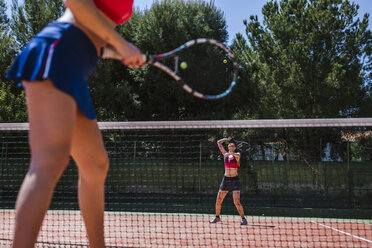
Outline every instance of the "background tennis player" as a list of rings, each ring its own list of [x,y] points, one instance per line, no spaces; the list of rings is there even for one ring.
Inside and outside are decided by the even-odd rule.
[[[217,141],[218,147],[224,157],[225,173],[221,183],[219,189],[216,202],[216,215],[214,219],[209,222],[212,223],[216,223],[221,221],[220,214],[221,210],[221,206],[224,199],[228,192],[232,192],[233,196],[234,203],[242,219],[241,225],[247,225],[247,221],[244,216],[244,211],[242,206],[240,202],[240,197],[241,185],[238,176],[238,169],[240,165],[240,153],[235,152],[236,148],[235,143],[232,142],[228,144],[228,153],[224,148],[222,144],[226,141],[230,141],[232,138],[225,138]]]
[[[29,248],[34,247],[44,217],[50,203],[55,186],[67,165],[71,154],[79,169],[79,204],[87,230],[90,247],[95,248],[105,248],[103,224],[104,204],[104,183],[108,169],[108,160],[100,132],[97,125],[95,113],[89,95],[87,80],[96,67],[100,49],[108,45],[115,49],[122,58],[122,62],[129,66],[137,68],[144,63],[140,51],[133,45],[120,36],[114,29],[116,25],[125,22],[131,17],[133,0],[118,1],[106,0],[65,0],[66,11],[61,18],[45,27],[42,31],[33,38],[22,52],[16,59],[6,77],[22,82],[26,95],[30,128],[29,135],[29,142],[31,150],[31,161],[29,169],[19,192],[16,204],[16,219],[13,242],[13,248]]]

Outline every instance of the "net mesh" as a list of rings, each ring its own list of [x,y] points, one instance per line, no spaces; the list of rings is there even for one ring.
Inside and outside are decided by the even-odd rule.
[[[356,119],[215,121],[99,123],[110,160],[110,167],[105,186],[105,239],[107,247],[372,247],[372,118]],[[27,171],[30,159],[27,135],[28,125],[24,123],[0,125],[1,152],[0,157],[0,245],[9,246],[12,242],[15,212],[14,208],[18,190]],[[37,242],[37,247],[88,247],[88,242],[77,199],[78,183],[78,171],[72,160],[57,184],[50,208],[45,217]],[[238,174],[242,187],[240,199],[248,222],[247,226],[240,226],[241,219],[235,206],[230,192],[223,201],[221,215],[222,222],[214,224],[208,222],[214,217],[216,197],[224,172],[223,158],[216,144],[217,139],[232,136],[241,154],[241,163]]]

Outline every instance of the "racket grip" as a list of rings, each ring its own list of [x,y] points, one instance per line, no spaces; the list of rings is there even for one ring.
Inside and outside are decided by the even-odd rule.
[[[147,63],[148,61],[148,56],[144,54],[140,55],[142,56],[142,61],[143,59],[144,63]]]
[[[122,60],[122,57],[117,53],[115,49],[106,46],[101,48],[101,58],[107,59],[111,59]],[[149,56],[144,54],[141,55],[144,62],[145,63],[147,63],[149,60]]]
[[[109,47],[105,46],[107,47],[102,47],[101,50],[101,57],[105,59],[114,59],[121,60],[122,58],[116,51],[116,50],[110,47]]]

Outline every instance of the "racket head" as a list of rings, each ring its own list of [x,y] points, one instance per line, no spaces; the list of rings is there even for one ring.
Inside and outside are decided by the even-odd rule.
[[[240,140],[232,139],[231,141],[235,143],[236,145],[237,150],[240,152],[246,152],[250,150],[251,149],[251,145],[248,142]]]
[[[238,150],[242,148],[243,146],[243,144],[242,143],[238,143],[236,146]]]
[[[224,97],[230,93],[236,84],[239,67],[232,52],[225,46],[216,40],[203,38],[190,41],[169,52],[161,54],[147,56],[147,63],[151,64],[163,70],[179,83],[184,90],[199,98],[211,100],[212,99],[218,99]],[[172,57],[177,59],[171,59]]]

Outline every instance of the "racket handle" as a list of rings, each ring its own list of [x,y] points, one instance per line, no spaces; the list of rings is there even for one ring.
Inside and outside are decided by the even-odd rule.
[[[101,50],[101,54],[100,54],[102,58],[107,59],[107,58],[110,59],[115,59],[120,60],[122,59],[120,55],[116,52],[116,50],[110,47],[105,46],[107,47],[102,47]]]
[[[120,55],[117,53],[115,49],[106,46],[101,48],[101,57],[105,59],[115,59],[120,60],[122,59]],[[144,54],[141,54],[142,58],[145,63],[149,61],[149,56]]]
[[[149,62],[148,61],[148,56],[144,54],[141,55],[144,62],[145,63]]]

